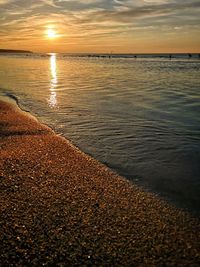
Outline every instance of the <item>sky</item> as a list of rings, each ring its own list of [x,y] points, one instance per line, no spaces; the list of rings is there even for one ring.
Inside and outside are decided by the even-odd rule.
[[[101,53],[190,53],[200,53],[200,1],[194,0],[0,0],[0,48],[13,49],[21,49],[30,50],[36,52],[53,52],[86,53],[92,52]]]

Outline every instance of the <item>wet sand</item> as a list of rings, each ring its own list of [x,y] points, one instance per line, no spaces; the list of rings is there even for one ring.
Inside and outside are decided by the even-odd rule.
[[[200,266],[200,250],[199,241],[200,225],[199,220],[167,203],[151,193],[145,192],[83,153],[73,146],[65,139],[57,135],[47,126],[40,124],[37,120],[21,111],[16,107],[7,103],[0,101],[0,239],[0,266],[188,266]]]

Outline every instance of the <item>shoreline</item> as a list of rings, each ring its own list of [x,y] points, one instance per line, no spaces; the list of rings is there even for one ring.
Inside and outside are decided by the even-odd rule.
[[[0,166],[1,195],[0,193],[1,225],[0,232],[2,237],[0,263],[4,265],[27,266],[49,265],[53,264],[59,266],[176,266],[197,266],[200,260],[199,249],[199,229],[200,223],[198,219],[160,199],[152,193],[144,191],[118,175],[99,162],[83,153],[66,139],[58,135],[46,125],[42,124],[33,117],[26,114],[15,106],[0,100],[0,145],[1,149]]]
[[[141,191],[149,192],[156,196],[161,200],[168,203],[172,206],[185,212],[190,214],[193,217],[200,219],[200,212],[190,204],[188,205],[179,201],[175,199],[174,199],[172,195],[171,197],[164,193],[152,189],[143,183],[138,183],[134,181],[122,173],[124,172],[119,169],[114,168],[108,164],[102,162],[95,158],[95,156],[89,153],[85,152],[71,140],[62,132],[60,132],[56,129],[55,125],[50,125],[44,121],[40,121],[40,119],[39,114],[35,113],[32,113],[28,107],[27,106],[23,106],[20,100],[15,94],[9,93],[3,93],[5,94],[0,96],[0,101],[2,101],[8,103],[17,107],[20,111],[25,113],[28,117],[29,116],[38,121],[43,125],[44,125],[50,128],[55,134],[64,138],[65,139],[76,149],[94,160],[94,159],[100,164],[107,168],[115,174],[123,179],[124,179],[137,187],[139,187]]]

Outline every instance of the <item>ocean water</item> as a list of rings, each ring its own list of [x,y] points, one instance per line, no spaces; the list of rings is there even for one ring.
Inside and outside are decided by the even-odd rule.
[[[48,55],[34,54],[5,54],[0,56],[0,97],[5,95],[18,99],[20,106],[34,114],[43,122],[49,125],[57,132],[63,135],[82,150],[108,166],[135,183],[147,190],[155,192],[175,205],[188,209],[193,212],[200,214],[200,60],[198,55],[173,55],[171,61],[168,55],[142,55],[135,58],[131,55],[94,56],[76,55],[60,55],[52,54]]]

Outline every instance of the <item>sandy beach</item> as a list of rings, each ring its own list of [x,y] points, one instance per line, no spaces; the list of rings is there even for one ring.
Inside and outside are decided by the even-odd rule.
[[[191,215],[172,206],[151,193],[144,191],[113,172],[95,160],[78,150],[67,140],[56,134],[48,127],[40,123],[33,117],[23,112],[16,106],[0,101],[0,214],[0,226],[1,246],[0,266],[188,266],[200,266],[200,248],[199,244],[200,236],[199,220]]]

